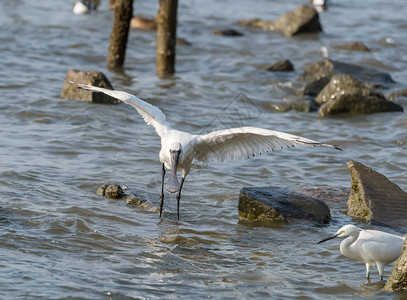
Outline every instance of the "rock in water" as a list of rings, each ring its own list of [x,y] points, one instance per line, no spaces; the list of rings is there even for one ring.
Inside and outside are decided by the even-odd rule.
[[[401,254],[400,256],[395,263],[391,274],[384,288],[382,288],[386,291],[407,291],[407,241],[405,241],[403,245]]]
[[[303,80],[309,82],[313,81],[325,76],[327,77],[331,77],[336,74],[347,74],[360,81],[365,82],[373,86],[380,87],[385,87],[395,82],[390,75],[390,74],[373,69],[357,65],[326,59],[326,60],[309,64],[304,68],[305,74],[298,80]]]
[[[281,32],[287,36],[293,36],[304,33],[316,33],[322,31],[322,27],[319,21],[319,16],[317,11],[315,8],[303,5],[298,8],[292,11],[282,15],[278,20],[274,21],[267,21],[259,19],[243,20],[238,22],[240,25],[244,25],[263,29],[264,30],[277,30]]]
[[[282,60],[284,61],[279,61],[270,66],[267,70],[273,72],[283,72],[294,71],[294,67],[290,60]]]
[[[215,30],[213,33],[216,35],[227,36],[232,37],[236,37],[243,36],[243,33],[234,29],[226,29],[222,30]]]
[[[319,15],[316,9],[308,6],[303,5],[298,8],[292,11],[281,16],[275,23],[276,29],[282,32],[287,36],[292,36],[304,33],[316,33],[322,31],[322,27],[319,21]]]
[[[316,97],[315,101],[320,105],[322,105],[319,110],[319,115],[323,116],[332,115],[343,113],[356,114],[368,114],[380,112],[399,111],[403,111],[403,108],[399,105],[393,102],[387,100],[383,94],[371,88],[367,85],[347,75],[341,74],[339,75],[334,75],[329,82]]]
[[[407,193],[395,184],[390,181],[383,175],[371,169],[356,161],[349,161],[347,165],[351,175],[351,192],[347,203],[348,209],[348,215],[363,220],[367,222],[371,221],[385,225],[395,227],[402,227],[407,228]]]
[[[153,18],[149,18],[141,16],[133,16],[130,22],[130,27],[133,28],[143,29],[150,30],[157,30],[157,23],[155,19]]]
[[[295,219],[305,219],[322,224],[328,224],[331,218],[330,211],[327,205],[322,201],[284,188],[271,186],[273,187],[245,187],[240,192],[238,208],[240,219],[244,219],[252,221],[289,221]]]
[[[64,99],[93,102],[97,103],[112,104],[117,104],[118,100],[103,93],[98,93],[85,90],[81,89],[78,87],[69,83],[68,81],[72,81],[78,83],[87,84],[95,86],[109,89],[113,89],[112,85],[105,75],[101,72],[97,71],[81,71],[72,69],[68,71],[68,73],[64,85],[63,85],[60,97]]]
[[[120,185],[114,184],[104,184],[96,190],[96,194],[102,196],[113,199],[120,199],[126,196],[126,195]]]
[[[333,46],[334,48],[344,50],[357,51],[366,52],[370,52],[370,49],[362,42],[355,42],[347,44]]]
[[[330,80],[330,78],[325,76],[318,79],[307,84],[303,89],[302,93],[305,97],[306,96],[316,97],[329,82]]]
[[[114,184],[103,184],[96,192],[97,195],[106,197],[112,199],[121,199],[125,200],[127,204],[141,204],[145,203],[145,201],[133,195],[125,193],[120,185]]]

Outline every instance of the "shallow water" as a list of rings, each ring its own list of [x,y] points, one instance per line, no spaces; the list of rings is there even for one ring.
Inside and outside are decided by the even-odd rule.
[[[273,105],[294,98],[302,83],[294,80],[301,75],[303,65],[322,59],[321,47],[326,47],[330,58],[377,68],[389,72],[397,83],[384,93],[406,88],[407,76],[406,8],[404,1],[336,1],[319,16],[325,33],[289,39],[275,32],[267,32],[236,26],[236,20],[255,17],[273,19],[307,1],[205,1],[180,1],[178,35],[191,42],[193,46],[178,46],[177,51],[177,75],[173,79],[161,80],[155,77],[155,32],[133,30],[130,35],[124,72],[115,73],[106,69],[105,61],[112,19],[105,0],[98,12],[87,16],[76,16],[71,13],[73,1],[45,1],[1,0],[0,5],[0,140],[0,199],[1,291],[4,298],[50,299],[79,298],[83,299],[178,298],[351,299],[400,299],[403,295],[384,293],[375,268],[372,283],[364,284],[365,266],[339,255],[339,240],[315,246],[318,241],[352,220],[338,211],[346,208],[346,193],[342,201],[328,201],[334,219],[329,226],[321,227],[306,223],[257,226],[239,221],[237,207],[241,187],[275,185],[304,190],[322,189],[347,190],[351,185],[346,163],[352,158],[384,174],[402,188],[407,190],[406,113],[387,113],[364,116],[320,118],[314,113],[276,113]],[[248,125],[289,132],[343,147],[343,152],[326,149],[304,148],[272,153],[269,157],[205,165],[197,164],[186,180],[181,205],[181,221],[176,221],[176,200],[166,194],[164,219],[160,220],[156,211],[160,186],[159,140],[133,109],[125,105],[110,106],[63,100],[59,96],[67,71],[72,68],[103,71],[115,87],[135,93],[163,110],[174,127],[198,133],[218,128]],[[127,185],[129,191],[141,194],[149,203],[143,206],[134,206],[96,196],[95,191],[100,185],[108,182]],[[261,67],[286,58],[293,62],[296,72],[287,74],[270,74]],[[331,46],[362,40],[373,52],[363,53],[334,50]],[[134,1],[134,14],[155,15],[158,1]],[[238,39],[212,35],[213,30],[234,27],[246,34]],[[400,98],[399,102],[407,110],[407,101]],[[387,266],[385,276],[389,275],[391,268]],[[364,224],[364,228],[381,228]]]

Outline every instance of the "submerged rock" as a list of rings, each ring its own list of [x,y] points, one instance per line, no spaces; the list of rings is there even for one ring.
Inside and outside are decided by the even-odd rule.
[[[234,29],[227,29],[223,30],[216,30],[213,32],[215,35],[219,35],[232,37],[243,36],[243,33],[238,31]]]
[[[113,89],[112,85],[107,78],[102,72],[96,71],[81,71],[73,69],[69,70],[67,75],[66,80],[62,88],[60,97],[64,99],[93,102],[97,103],[112,104],[117,104],[118,100],[105,94],[93,92],[81,89],[74,85],[69,83],[68,81],[72,81],[78,83],[87,84],[95,86],[109,89]]]
[[[294,67],[290,60],[282,60],[284,61],[279,61],[270,66],[267,70],[273,72],[281,72],[294,71]]]
[[[352,43],[340,45],[333,46],[333,48],[345,50],[357,51],[366,52],[370,52],[370,49],[362,42],[352,42]]]
[[[331,77],[337,74],[345,74],[350,75],[356,79],[360,81],[365,82],[373,87],[385,87],[390,84],[395,83],[390,74],[373,69],[357,65],[327,59],[323,61],[308,64],[304,69],[305,72],[303,76],[298,79],[309,82],[317,80],[322,77]]]
[[[176,38],[176,45],[186,46],[190,46],[193,44],[184,38]]]
[[[371,88],[367,85],[347,75],[340,74],[342,75],[334,75],[317,96],[315,100],[321,106],[319,110],[319,115],[324,116],[333,115],[342,113],[355,114],[368,114],[380,112],[403,111],[403,108],[399,105],[393,102],[387,100],[383,94]]]
[[[348,209],[348,215],[362,220],[366,222],[371,221],[385,225],[395,227],[402,227],[407,228],[407,193],[402,190],[395,184],[390,181],[383,175],[371,169],[356,161],[349,161],[348,166],[351,176],[351,192],[347,203]]]
[[[403,245],[401,254],[400,256],[395,263],[391,274],[384,288],[382,288],[386,291],[407,291],[407,240],[406,240]]]
[[[278,20],[274,21],[267,21],[259,19],[243,20],[239,21],[239,24],[257,28],[260,28],[264,30],[277,30],[281,32],[287,36],[293,36],[304,33],[316,33],[322,31],[322,27],[319,21],[319,16],[317,11],[315,8],[303,5],[298,8],[290,12],[283,14]]]
[[[132,195],[125,193],[120,185],[112,184],[103,184],[96,192],[97,195],[103,196],[112,199],[120,199],[125,200],[127,204],[141,204],[145,203],[145,201],[133,195]]]
[[[327,205],[322,201],[294,191],[279,187],[245,187],[240,192],[238,208],[240,219],[244,219],[252,221],[282,221],[286,222],[295,219],[303,219],[322,224],[329,223],[331,218],[330,211]]]
[[[141,16],[133,16],[131,19],[130,23],[130,27],[133,28],[151,30],[156,30],[157,28],[157,24],[156,19],[152,18],[149,18]]]

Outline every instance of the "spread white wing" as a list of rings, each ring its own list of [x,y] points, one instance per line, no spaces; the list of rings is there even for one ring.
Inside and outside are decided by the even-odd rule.
[[[240,127],[216,131],[205,135],[201,135],[197,137],[197,141],[195,145],[195,158],[199,161],[218,160],[223,161],[227,159],[236,159],[247,158],[269,152],[303,145],[332,147],[341,150],[335,146],[321,143],[298,136],[276,131],[252,127]]]
[[[104,93],[125,103],[134,107],[143,118],[148,125],[152,125],[157,133],[160,137],[166,133],[171,128],[170,124],[166,121],[166,117],[164,113],[158,108],[126,92],[106,89],[89,85],[81,84],[70,81],[68,81],[72,84],[76,85],[81,88],[92,91]]]

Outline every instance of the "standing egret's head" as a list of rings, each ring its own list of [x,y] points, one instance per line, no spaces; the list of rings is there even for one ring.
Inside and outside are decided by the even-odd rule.
[[[337,237],[348,237],[356,234],[359,235],[359,232],[362,230],[357,227],[353,225],[346,225],[342,227],[332,236],[327,238],[326,238],[318,242],[317,244],[324,242]]]
[[[177,178],[176,174],[179,161],[180,158],[182,154],[182,146],[181,144],[177,142],[172,144],[169,151],[170,152],[171,168],[171,175],[168,182],[167,183],[166,188],[169,192],[174,193],[180,190],[180,184]]]
[[[346,225],[342,227],[336,232],[336,235],[339,237],[346,237],[351,236],[356,234],[358,235],[361,230],[361,229],[353,225]]]

